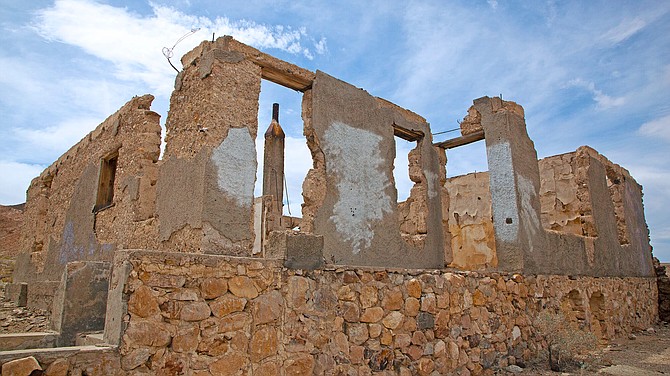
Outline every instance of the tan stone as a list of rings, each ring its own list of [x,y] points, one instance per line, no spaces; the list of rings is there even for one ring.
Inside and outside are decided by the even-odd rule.
[[[361,306],[362,308],[366,308],[374,306],[378,300],[378,289],[374,286],[366,285],[361,288],[360,295],[359,300],[360,298]]]
[[[37,360],[32,356],[24,358],[17,359],[7,362],[2,365],[2,375],[17,376],[26,376],[30,375],[33,371],[37,370],[41,371],[42,369]]]
[[[476,306],[482,306],[486,304],[486,297],[478,288],[473,295],[472,300],[473,298],[473,304]]]
[[[344,320],[348,322],[358,322],[360,317],[360,310],[358,305],[354,303],[350,302],[342,302],[341,304],[340,313]]]
[[[402,314],[403,313],[401,313],[397,311],[391,311],[382,321],[382,323],[386,328],[391,329],[395,329],[399,327],[402,323],[404,318]]]
[[[218,360],[210,364],[209,371],[214,375],[234,375],[245,368],[247,363],[247,359],[244,355],[236,353],[222,355]]]
[[[270,361],[271,362],[266,362],[261,364],[254,372],[253,375],[256,376],[275,376],[280,374],[280,371],[279,366],[276,362]]]
[[[406,284],[407,294],[411,297],[413,297],[419,299],[421,296],[422,292],[422,288],[421,283],[418,279],[414,278],[413,278],[406,282]]]
[[[225,335],[221,334],[214,334],[214,335],[202,338],[198,345],[197,349],[198,353],[215,357],[222,355],[228,352],[230,347],[229,342]]]
[[[192,289],[188,289],[182,288],[167,294],[167,298],[171,300],[184,301],[198,301],[198,294],[196,290]]]
[[[209,305],[203,301],[198,302],[194,302],[186,304],[183,307],[180,314],[181,319],[187,321],[200,321],[205,319],[210,316],[211,312]]]
[[[449,341],[447,345],[449,357],[453,360],[455,361],[459,359],[460,353],[458,345],[453,341]]]
[[[411,343],[412,338],[409,334],[405,333],[400,333],[395,336],[395,346],[398,348],[404,349],[408,347]]]
[[[340,300],[353,302],[356,298],[356,294],[354,290],[348,285],[343,285],[338,289],[337,294],[337,298]]]
[[[372,323],[379,322],[377,321],[381,320],[384,315],[384,310],[380,307],[372,307],[370,308],[366,308],[362,315],[361,314],[360,320],[361,322]]]
[[[271,292],[260,296],[253,301],[253,307],[252,311],[255,325],[258,325],[272,322],[277,320],[281,315],[284,301],[280,291],[274,290]]]
[[[333,342],[334,342],[336,351],[337,351],[347,356],[349,355],[349,342],[347,337],[344,333],[340,332],[334,335]]]
[[[348,325],[347,332],[350,341],[357,345],[363,344],[369,337],[368,328],[366,324],[358,323],[353,323]]]
[[[309,280],[306,278],[298,276],[291,276],[288,280],[287,293],[288,301],[291,307],[295,309],[302,309],[305,305],[308,299],[308,295],[310,287],[309,284]]]
[[[389,346],[393,343],[393,334],[388,330],[383,328],[381,338],[380,337],[380,342],[382,345]]]
[[[139,316],[145,318],[158,314],[160,311],[157,301],[153,294],[153,290],[149,287],[145,285],[141,285],[131,294],[128,300],[128,312]]]
[[[352,364],[362,364],[364,361],[364,354],[365,348],[362,346],[352,346],[350,352],[350,359]]]
[[[139,367],[148,361],[152,353],[151,349],[144,347],[140,347],[129,352],[121,357],[121,367],[125,370],[132,370]]]
[[[58,359],[51,363],[45,372],[45,376],[67,376],[69,369],[69,363],[67,359]]]
[[[285,375],[290,376],[308,376],[313,374],[314,366],[314,359],[312,355],[308,354],[300,354],[296,356],[285,361],[284,365],[284,369]]]
[[[198,348],[199,338],[200,331],[198,325],[193,326],[188,328],[180,329],[175,336],[172,341],[172,350],[176,352],[191,352]]]
[[[421,311],[428,312],[433,314],[437,314],[438,310],[437,308],[437,304],[435,294],[429,293],[421,298]]]
[[[236,331],[232,336],[229,343],[230,348],[241,353],[247,353],[249,346],[249,339],[246,333],[242,331]]]
[[[383,296],[382,301],[382,306],[386,311],[398,310],[402,308],[404,301],[402,291],[395,289],[390,291],[389,291]]]
[[[277,354],[278,348],[277,330],[269,326],[265,326],[253,333],[250,345],[250,353],[252,362],[257,362],[273,355]]]
[[[421,305],[419,300],[416,298],[412,297],[408,297],[405,301],[404,310],[405,308],[405,314],[408,316],[412,317],[417,315],[419,311]]]
[[[237,297],[231,294],[227,294],[217,298],[213,301],[210,301],[209,304],[211,311],[213,315],[220,318],[225,316],[231,313],[243,311],[247,303],[247,299],[243,298]]]
[[[228,281],[224,278],[215,278],[211,277],[203,280],[200,286],[201,295],[205,299],[214,299],[225,294],[228,290]]]
[[[160,347],[166,346],[170,343],[172,336],[163,323],[159,323],[151,321],[131,321],[124,335],[124,340],[141,345]]]
[[[207,331],[208,333],[212,331],[216,333],[224,333],[231,332],[248,328],[252,320],[250,314],[243,312],[235,312],[221,318],[211,317],[201,322],[201,330],[203,334]],[[203,326],[207,328],[213,327],[213,329],[205,329]]]
[[[420,375],[430,375],[433,371],[435,369],[435,365],[433,360],[429,358],[424,357],[419,360],[418,365],[418,370]]]
[[[252,279],[246,276],[235,276],[228,281],[228,288],[232,294],[236,296],[249,299],[253,299],[257,297],[259,293]]]
[[[381,335],[382,329],[383,328],[382,325],[378,324],[370,324],[369,327],[369,332],[370,338],[376,338]]]
[[[423,349],[419,346],[415,345],[411,345],[407,351],[407,355],[413,360],[415,361],[419,359],[423,354]]]

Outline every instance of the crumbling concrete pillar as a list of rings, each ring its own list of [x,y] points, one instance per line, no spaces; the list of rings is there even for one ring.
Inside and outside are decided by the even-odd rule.
[[[265,134],[263,177],[263,196],[272,196],[272,205],[271,212],[279,219],[281,219],[283,209],[284,177],[284,162],[285,140],[285,134],[279,122],[279,104],[274,102],[272,120]]]
[[[499,268],[508,271],[522,271],[528,262],[533,262],[533,258],[525,257],[524,252],[540,251],[544,243],[544,232],[540,220],[540,202],[538,196],[540,182],[537,156],[532,140],[527,136],[523,108],[513,102],[503,101],[499,98],[482,97],[474,101],[474,107],[481,118],[481,124],[484,129],[490,177],[490,188],[492,200],[493,224],[495,229],[496,247]]]
[[[233,49],[234,41],[228,37],[212,42],[204,42],[182,59],[184,70],[178,75],[171,99],[169,116],[166,123],[167,133],[164,160],[157,182],[156,212],[159,219],[159,237],[164,249],[178,249],[185,252],[201,252],[242,256],[250,256],[253,251],[253,194],[257,167],[255,141],[257,130],[258,103],[262,74],[261,68],[239,51]]]

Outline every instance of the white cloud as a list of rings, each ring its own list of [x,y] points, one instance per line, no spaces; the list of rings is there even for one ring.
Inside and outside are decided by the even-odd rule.
[[[487,3],[492,7],[490,8],[496,9],[498,6],[498,1],[496,0],[487,0]]]
[[[20,163],[12,161],[0,160],[0,175],[3,179],[0,179],[0,196],[2,200],[0,204],[7,205],[11,205],[26,202],[26,189],[34,177],[38,176],[45,167],[40,165]]]
[[[42,157],[47,156],[52,158],[56,158],[78,142],[101,123],[101,119],[93,117],[81,117],[79,118],[72,118],[58,124],[39,129],[15,128],[12,131],[13,135],[19,140],[28,151],[32,151],[39,150]]]
[[[670,142],[670,114],[662,117],[652,120],[641,125],[638,131],[640,134],[651,137],[663,139],[664,140]]]
[[[214,33],[218,36],[231,35],[241,42],[263,49],[272,48],[312,58],[311,48],[319,51],[324,49],[323,45],[310,47],[304,46],[303,41],[307,35],[306,29],[279,25],[265,25],[246,20],[231,20],[225,17],[218,17],[214,19],[189,15],[169,7],[152,4],[153,15],[144,17],[124,9],[102,4],[89,0],[57,0],[53,6],[39,11],[33,26],[40,35],[48,40],[60,42],[79,47],[88,53],[101,59],[112,62],[116,68],[115,77],[124,80],[140,80],[146,83],[158,94],[167,96],[171,92],[174,72],[164,59],[161,51],[164,46],[173,46],[176,41],[194,28],[202,29],[196,36],[184,39],[175,49],[174,56],[180,56]]]
[[[610,109],[616,107],[620,107],[626,103],[625,97],[613,97],[603,93],[602,91],[597,88],[593,82],[589,81],[582,80],[581,78],[577,78],[569,81],[566,86],[569,87],[577,87],[585,89],[590,92],[591,92],[593,99],[596,103],[597,109],[604,110]]]
[[[638,17],[631,20],[623,20],[620,24],[613,28],[612,28],[602,35],[602,39],[610,43],[615,44],[619,43],[629,38],[634,35],[639,31],[643,29],[647,24],[647,22]]]

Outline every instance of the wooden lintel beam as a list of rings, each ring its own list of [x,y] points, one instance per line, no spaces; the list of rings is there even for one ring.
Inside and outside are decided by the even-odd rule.
[[[394,130],[394,135],[408,141],[412,142],[416,141],[420,139],[424,136],[424,133],[420,131],[411,130],[409,129],[403,128],[394,124],[393,126]]]
[[[485,131],[481,130],[464,136],[451,139],[436,143],[432,144],[435,146],[445,149],[449,149],[469,144],[478,141],[483,140],[485,137],[484,132]]]
[[[304,92],[310,89],[312,85],[312,81],[304,79],[300,76],[287,74],[273,69],[267,66],[261,66],[262,70],[262,78],[280,85],[297,91]]]

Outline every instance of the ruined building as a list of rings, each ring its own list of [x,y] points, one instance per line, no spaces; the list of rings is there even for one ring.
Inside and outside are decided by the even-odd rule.
[[[523,108],[515,103],[487,97],[476,99],[461,125],[462,137],[434,144],[429,124],[420,116],[320,71],[312,72],[268,55],[227,37],[201,44],[182,58],[184,68],[177,77],[166,124],[166,147],[161,160],[159,115],[151,110],[152,95],[133,98],[32,181],[28,190],[20,257],[8,294],[30,306],[49,310],[56,333],[11,340],[13,351],[0,352],[0,363],[34,354],[42,366],[68,370],[72,374],[286,374],[342,374],[380,372],[387,374],[491,374],[495,369],[528,362],[547,348],[532,322],[541,311],[560,312],[579,330],[591,331],[603,342],[657,321],[656,286],[640,187],[627,171],[588,147],[538,161],[534,145],[527,135]],[[314,162],[303,183],[302,218],[283,217],[277,180],[283,178],[283,132],[276,116],[265,134],[264,197],[254,198],[257,122],[260,86],[263,78],[302,93],[303,132]],[[489,171],[446,179],[448,149],[479,140],[485,141]],[[397,137],[416,144],[409,154],[409,176],[414,185],[407,200],[399,203],[392,173]],[[100,342],[96,347],[67,347]]]

